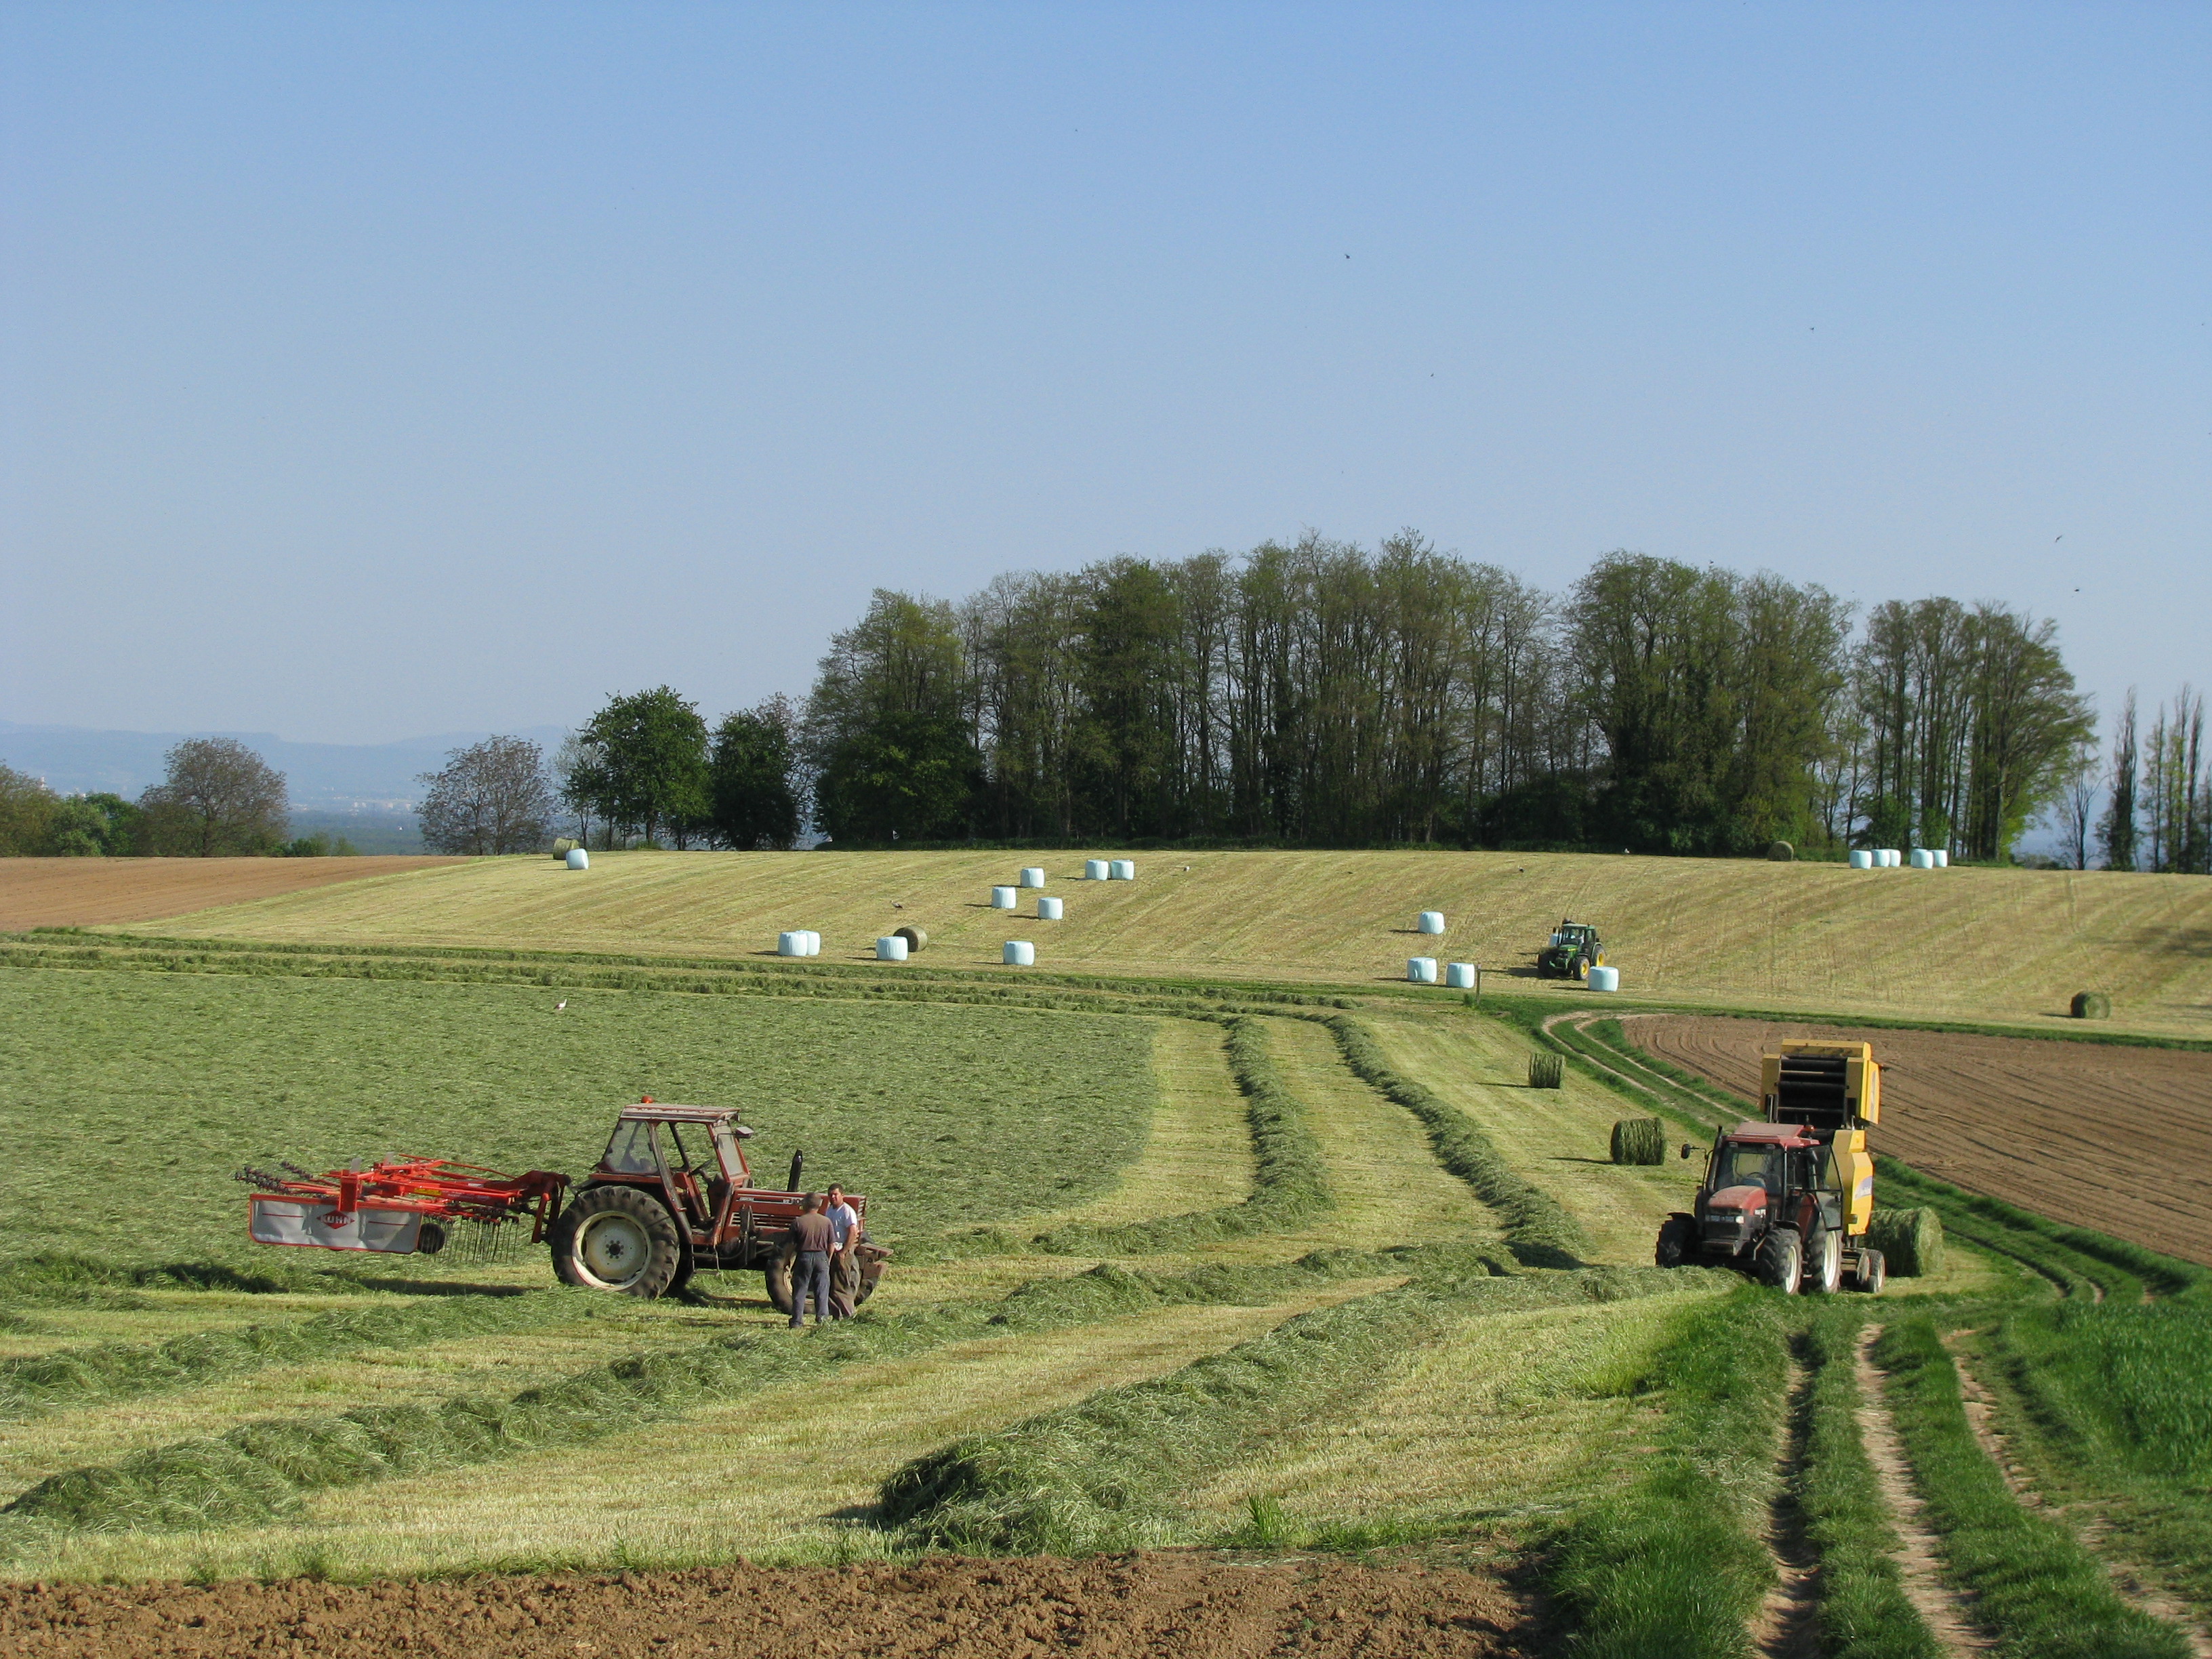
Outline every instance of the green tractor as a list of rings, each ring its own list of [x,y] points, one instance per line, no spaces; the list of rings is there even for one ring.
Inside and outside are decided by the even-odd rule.
[[[1537,954],[1538,976],[1586,980],[1590,967],[1604,965],[1605,959],[1599,933],[1594,927],[1563,919],[1545,948]]]

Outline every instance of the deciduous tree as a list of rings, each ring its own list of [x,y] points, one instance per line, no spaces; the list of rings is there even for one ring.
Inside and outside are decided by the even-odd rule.
[[[169,855],[211,856],[268,854],[284,842],[288,812],[285,779],[256,752],[232,738],[199,738],[179,743],[165,756],[165,781],[145,791],[140,799],[152,850]]]
[[[496,736],[450,752],[445,768],[419,777],[428,792],[418,811],[424,843],[433,853],[492,855],[540,851],[548,840],[554,803],[546,776],[543,753],[537,744],[519,737]]]

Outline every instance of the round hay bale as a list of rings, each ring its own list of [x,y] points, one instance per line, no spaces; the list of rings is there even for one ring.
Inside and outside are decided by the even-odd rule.
[[[1018,878],[1019,885],[1026,889],[1042,889],[1046,884],[1046,872],[1042,867],[1030,866],[1021,869]]]
[[[1941,869],[1948,867],[1948,853],[1947,848],[1930,849],[1934,867]]]
[[[1936,867],[1933,855],[1927,848],[1913,848],[1909,854],[1909,866],[1915,869],[1931,870]]]
[[[878,961],[902,962],[908,958],[909,948],[907,940],[895,934],[878,938],[876,943],[876,954]]]
[[[918,927],[908,925],[895,929],[892,936],[904,940],[910,952],[918,952],[926,947],[928,937],[925,930]]]
[[[1018,890],[1016,887],[1008,885],[993,886],[991,901],[992,908],[1010,910],[1014,908],[1018,902]]]
[[[1446,923],[1444,915],[1442,912],[1431,910],[1419,913],[1417,921],[1417,931],[1423,934],[1441,935],[1446,931]]]
[[[1665,1153],[1665,1124],[1658,1118],[1642,1118],[1617,1121],[1613,1127],[1611,1139],[1611,1158],[1613,1164],[1650,1166],[1663,1164]]]
[[[1786,841],[1778,840],[1770,844],[1766,855],[1770,860],[1783,862],[1793,861],[1795,855],[1793,845]]]
[[[1057,896],[1041,895],[1037,901],[1037,915],[1040,920],[1062,921],[1064,914],[1064,901]]]
[[[1030,966],[1035,963],[1035,946],[1031,941],[1006,941],[1003,947],[1002,960],[1006,965]]]
[[[1528,1086],[1536,1089],[1559,1089],[1563,1085],[1564,1058],[1557,1054],[1533,1054],[1529,1056],[1528,1067]]]
[[[1086,859],[1085,880],[1103,881],[1109,878],[1109,860],[1102,859]]]
[[[1937,1212],[1927,1207],[1875,1209],[1864,1243],[1883,1253],[1888,1273],[1893,1276],[1925,1277],[1939,1273],[1943,1266],[1945,1248],[1942,1224]]]
[[[1875,854],[1869,849],[1854,849],[1849,854],[1850,867],[1856,870],[1875,868]]]
[[[1618,968],[1599,965],[1589,968],[1587,979],[1587,988],[1593,992],[1610,993],[1619,991],[1620,975]]]
[[[2101,992],[2085,991],[2075,994],[2070,1004],[2070,1016],[2078,1019],[2107,1019],[2111,1014],[2111,1001],[2108,995]]]
[[[1431,984],[1437,982],[1438,973],[1437,958],[1422,957],[1408,958],[1407,976],[1409,982]]]
[[[587,870],[589,866],[589,857],[586,850],[580,847],[570,847],[564,854],[564,862],[567,868],[572,870]]]
[[[1475,964],[1469,963],[1448,963],[1445,968],[1445,984],[1451,988],[1472,989],[1475,982]]]

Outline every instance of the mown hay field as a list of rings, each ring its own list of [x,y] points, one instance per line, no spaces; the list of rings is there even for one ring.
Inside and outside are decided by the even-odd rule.
[[[773,951],[781,929],[819,930],[829,960],[864,960],[878,936],[909,922],[929,932],[924,963],[995,966],[1007,939],[1035,941],[1040,969],[1367,984],[1403,980],[1409,956],[1480,962],[1491,972],[1527,973],[1549,929],[1565,916],[1599,926],[1626,994],[1688,1005],[2031,1022],[2061,1017],[2077,990],[2109,992],[2119,1028],[2212,1034],[2212,882],[2202,878],[1981,869],[1853,871],[1841,866],[1589,855],[1401,852],[1376,853],[1200,853],[1139,855],[1135,882],[1085,882],[1079,855],[1004,854],[606,854],[581,873],[537,857],[482,860],[368,884],[270,897],[143,926],[164,935],[337,943],[404,942],[730,956]],[[1040,861],[1067,909],[1060,922],[1037,921],[1029,891],[1021,913],[992,910],[989,889]],[[1441,939],[1413,931],[1418,911],[1442,909],[1450,929]]]
[[[1528,1082],[1540,1035],[1448,995],[1277,998],[1181,979],[1103,987],[890,964],[709,971],[380,953],[119,950],[67,939],[15,947],[0,976],[0,1116],[20,1154],[0,1177],[0,1576],[61,1586],[0,1596],[0,1640],[228,1656],[330,1635],[360,1601],[335,1587],[305,1610],[281,1589],[157,1601],[87,1583],[441,1580],[477,1586],[447,1621],[508,1650],[768,1652],[818,1623],[766,1621],[742,1560],[786,1569],[781,1585],[891,1606],[927,1652],[1146,1651],[1161,1627],[1145,1583],[1178,1562],[1249,1574],[1247,1595],[1194,1583],[1180,1620],[1225,1652],[1746,1652],[1774,1570],[1766,1524],[1788,1491],[1820,1528],[1856,1504],[1859,1554],[1826,1542],[1814,1594],[1913,1620],[1882,1575],[1885,1502],[1851,1457],[1890,1384],[1846,1375],[1860,1321],[1983,1330],[2062,1293],[2156,1316],[2196,1293],[2193,1270],[1893,1171],[1899,1198],[1944,1206],[1949,1264],[1884,1295],[1787,1299],[1711,1269],[1650,1267],[1653,1235],[1695,1183],[1698,1163],[1613,1164],[1613,1123],[1658,1108],[1689,1133],[1715,1106],[1692,1091],[1632,1100],[1577,1057],[1555,1090]],[[794,1148],[872,1194],[871,1225],[899,1255],[861,1318],[793,1335],[744,1275],[654,1304],[556,1288],[542,1253],[495,1264],[259,1250],[246,1243],[236,1161],[326,1163],[397,1149],[583,1172],[616,1106],[641,1093],[742,1107],[769,1181]],[[2070,1498],[2119,1528],[2118,1480],[2160,1480],[2161,1527],[2129,1531],[2130,1561],[2185,1587],[2196,1454],[2145,1472],[2117,1452],[2080,1463]],[[1046,1558],[1127,1553],[1127,1589],[1049,1588],[1032,1561],[969,1580],[930,1561],[945,1551]],[[2170,1628],[2103,1594],[2075,1598],[2100,1650],[2168,1655]],[[1901,1436],[1951,1492],[1957,1437],[1920,1382],[1915,1371]],[[2190,1436],[2212,1406],[2191,1364],[2163,1363],[2139,1395]],[[2077,1381],[2102,1354],[2182,1356],[2159,1328],[2115,1326],[2070,1360]],[[1811,1440],[1793,1436],[1793,1366],[1820,1368]],[[2048,1606],[2021,1601],[1990,1635],[2009,1651]],[[1406,1564],[1388,1583],[1348,1580],[1349,1559]],[[1933,1649],[1829,1643],[1852,1659]],[[2098,1576],[2076,1545],[2069,1584]]]

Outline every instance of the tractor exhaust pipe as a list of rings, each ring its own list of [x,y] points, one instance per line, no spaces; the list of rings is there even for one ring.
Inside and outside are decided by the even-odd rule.
[[[805,1159],[804,1150],[795,1151],[790,1164],[786,1191],[800,1191],[799,1184],[803,1172]]]

